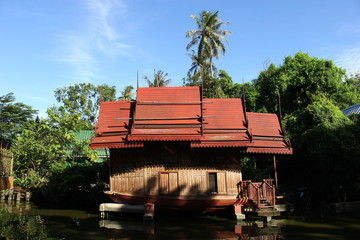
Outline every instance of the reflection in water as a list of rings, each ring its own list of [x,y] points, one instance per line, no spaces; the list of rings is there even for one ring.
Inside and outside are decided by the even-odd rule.
[[[360,220],[356,214],[352,216],[340,216],[325,218],[303,216],[290,218],[272,222],[269,226],[263,227],[261,222],[238,222],[228,219],[205,216],[194,216],[174,214],[170,215],[157,215],[152,223],[144,223],[142,220],[142,215],[115,215],[105,220],[101,220],[99,212],[95,210],[92,212],[77,210],[46,208],[39,208],[33,204],[22,202],[13,202],[1,201],[0,206],[10,212],[18,214],[40,215],[44,220],[49,231],[52,236],[61,239],[91,240],[148,239],[164,239],[169,240],[201,239],[254,240],[311,239],[337,240],[340,239],[358,239],[358,234],[360,231]]]
[[[214,223],[209,223],[204,217],[202,221],[206,220],[206,224],[201,224],[201,222],[191,220],[190,227],[188,223],[184,222],[180,225],[179,222],[175,221],[175,225],[171,227],[167,226],[167,224],[160,223],[156,221],[150,224],[129,223],[128,221],[110,220],[100,220],[98,226],[112,230],[134,231],[143,232],[150,239],[166,239],[170,233],[173,239],[204,239],[251,240],[276,240],[280,234],[280,228],[273,227],[265,228],[259,228],[256,224],[236,223],[235,225],[229,221]]]

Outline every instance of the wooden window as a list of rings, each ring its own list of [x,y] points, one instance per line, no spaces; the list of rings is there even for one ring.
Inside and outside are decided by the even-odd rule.
[[[160,173],[159,184],[159,192],[160,194],[171,195],[177,195],[178,193],[178,173],[176,172],[162,172]]]
[[[218,193],[217,177],[217,174],[215,173],[209,173],[209,192],[212,193]]]
[[[224,172],[209,172],[208,175],[208,190],[210,194],[223,194],[227,193],[226,188],[227,184],[226,179],[226,173]]]

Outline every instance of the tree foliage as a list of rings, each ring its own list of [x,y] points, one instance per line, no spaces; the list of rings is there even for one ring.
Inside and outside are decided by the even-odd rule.
[[[196,22],[197,26],[197,30],[190,30],[186,32],[186,37],[191,39],[186,48],[188,50],[197,45],[197,53],[192,55],[197,57],[197,62],[202,69],[201,74],[204,81],[205,65],[207,61],[210,69],[210,76],[214,77],[213,60],[214,57],[218,59],[222,55],[224,55],[226,50],[224,42],[228,42],[227,41],[225,36],[231,34],[231,32],[220,28],[227,24],[227,22],[222,22],[218,15],[218,11],[214,12],[207,11],[203,10],[199,15],[199,17],[195,15],[190,15]]]
[[[55,240],[55,238],[50,238],[43,220],[40,216],[25,215],[19,214],[14,214],[10,213],[3,209],[0,209],[0,238],[2,239],[27,240],[31,239],[44,240],[51,240],[51,239]]]
[[[75,137],[75,133],[83,128],[85,123],[80,118],[80,114],[74,114],[60,113],[56,107],[47,110],[48,118],[44,119],[38,119],[27,123],[22,132],[15,141],[12,150],[14,154],[14,172],[19,177],[18,181],[22,182],[26,176],[32,176],[34,181],[25,183],[23,187],[29,188],[38,186],[41,181],[42,181],[53,172],[57,171],[65,167],[74,160],[74,156],[81,155],[86,157],[96,159],[96,153],[88,148],[88,143],[81,142]]]
[[[266,71],[262,71],[259,76],[254,82],[254,86],[258,92],[258,96],[256,102],[257,110],[267,112],[277,112],[278,104],[278,97],[281,97],[282,110],[285,120],[292,122],[296,121],[296,124],[288,124],[287,129],[294,134],[301,133],[315,126],[309,121],[302,123],[297,120],[304,119],[305,110],[309,114],[316,113],[308,108],[311,106],[319,107],[320,98],[323,103],[332,104],[334,108],[343,109],[355,103],[360,101],[360,97],[353,83],[345,78],[345,71],[335,65],[332,61],[315,58],[301,52],[292,56],[286,57],[283,64],[278,67],[271,64]],[[289,129],[295,125],[297,129]],[[316,117],[314,116],[307,116],[310,118]]]
[[[335,201],[340,199],[344,200],[346,195],[360,194],[359,186],[360,182],[360,163],[356,160],[360,158],[358,147],[360,143],[359,122],[358,118],[350,119],[343,114],[341,110],[360,101],[358,83],[355,76],[347,77],[344,70],[338,67],[331,61],[311,57],[307,54],[300,52],[285,58],[283,64],[277,67],[271,63],[267,70],[261,72],[258,78],[253,81],[253,87],[257,93],[255,107],[256,111],[271,112],[277,112],[278,106],[277,102],[280,94],[284,124],[294,148],[293,167],[294,186],[306,186],[312,199],[318,201]],[[354,179],[348,178],[350,173]]]
[[[63,104],[60,108],[62,112],[63,111],[69,114],[80,114],[81,119],[88,122],[90,126],[94,126],[97,115],[99,110],[100,102],[100,96],[102,101],[116,101],[116,88],[113,86],[111,87],[105,84],[97,86],[90,83],[81,83],[79,84],[71,85],[66,87],[55,89],[55,96],[57,101]]]
[[[133,86],[129,85],[125,87],[124,87],[123,91],[120,92],[121,96],[119,100],[132,100],[134,96],[134,93],[132,92],[134,88]]]
[[[172,80],[170,79],[168,79],[168,74],[161,70],[158,70],[157,73],[154,69],[154,74],[153,78],[155,78],[152,80],[147,76],[142,77],[146,80],[146,81],[149,87],[165,87],[170,84]]]
[[[33,110],[31,106],[19,102],[15,102],[15,97],[13,93],[9,93],[3,96],[0,96],[0,145],[6,146],[10,147],[17,135],[21,133],[24,124],[30,121],[34,118],[34,115],[38,112],[35,110]]]

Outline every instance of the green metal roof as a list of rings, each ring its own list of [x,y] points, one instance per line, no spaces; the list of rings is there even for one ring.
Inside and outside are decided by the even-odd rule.
[[[95,135],[95,134],[94,130],[82,130],[80,131],[75,133],[75,137],[80,141],[89,141],[90,143],[91,137],[92,139]],[[95,149],[95,150],[97,153],[98,157],[104,159],[109,157],[109,151],[107,149],[103,148],[104,149]]]
[[[78,140],[83,141],[91,140],[92,136],[93,138],[95,134],[93,130],[82,130],[80,131],[75,133],[75,136]]]

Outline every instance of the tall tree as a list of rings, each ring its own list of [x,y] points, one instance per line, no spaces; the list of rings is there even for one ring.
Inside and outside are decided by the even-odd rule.
[[[113,86],[111,87],[105,84],[103,85],[96,86],[90,83],[81,83],[79,84],[71,85],[67,87],[59,88],[55,90],[55,96],[57,101],[64,104],[60,107],[67,113],[71,114],[75,114],[79,113],[82,120],[87,121],[91,127],[95,124],[95,120],[98,113],[100,102],[100,97],[102,97],[102,101],[116,101],[116,88]]]
[[[360,101],[360,97],[353,82],[346,79],[345,71],[337,66],[330,60],[319,59],[315,57],[311,57],[307,54],[300,52],[292,56],[285,57],[283,64],[277,67],[272,63],[266,71],[262,71],[259,76],[255,81],[255,85],[259,91],[258,106],[262,105],[264,111],[273,112],[277,110],[277,103],[278,95],[281,94],[283,111],[286,114],[291,114],[304,109],[314,101],[314,97],[322,95],[332,101],[334,105],[341,109],[351,105]]]
[[[38,112],[35,110],[33,110],[31,106],[19,102],[15,102],[15,97],[13,93],[9,93],[3,96],[0,96],[0,146],[2,145],[10,147],[18,134],[22,131],[23,124],[24,124],[34,118],[34,115]]]
[[[134,88],[134,87],[130,85],[125,87],[124,87],[123,91],[120,92],[121,94],[120,100],[130,100],[132,99],[134,95],[132,91]]]
[[[345,193],[349,195],[355,192],[359,192],[360,166],[358,161],[360,154],[358,147],[360,139],[359,118],[352,119],[345,116],[341,110],[353,104],[360,102],[360,96],[356,79],[354,76],[347,78],[344,70],[336,66],[332,61],[311,57],[307,54],[300,52],[292,56],[286,57],[280,66],[270,65],[267,70],[261,72],[258,78],[253,83],[254,87],[257,92],[255,106],[257,111],[276,112],[278,107],[277,101],[280,94],[282,104],[283,122],[288,134],[291,138],[292,146],[294,150],[293,161],[286,171],[292,172],[291,176],[286,182],[293,182],[296,187],[306,187],[310,198],[319,202],[339,201],[338,197]]]
[[[143,77],[146,81],[147,82],[149,87],[166,87],[169,83],[170,85],[171,79],[168,79],[168,74],[161,70],[158,70],[157,73],[154,69],[154,80],[150,80],[150,78],[146,76]]]
[[[196,22],[198,29],[196,30],[190,30],[186,32],[186,37],[192,39],[189,43],[186,48],[188,50],[197,45],[197,57],[204,61],[208,61],[210,66],[210,76],[213,77],[214,75],[214,70],[212,61],[214,57],[219,59],[220,55],[224,55],[226,50],[224,42],[227,42],[226,35],[232,34],[230,31],[219,29],[223,26],[227,24],[227,22],[222,22],[218,15],[218,11],[214,12],[210,12],[205,10],[200,13],[198,18],[196,15],[190,15]],[[203,81],[204,79],[204,75],[202,75]]]

